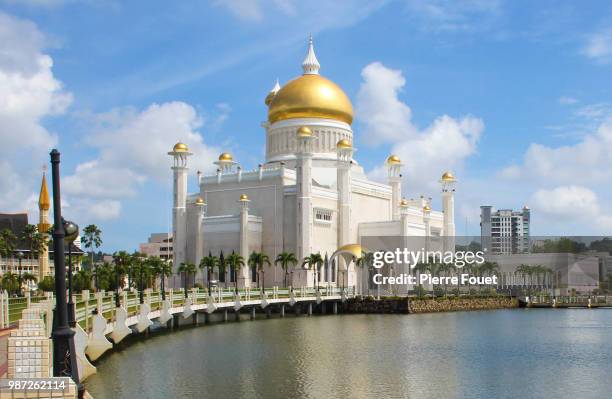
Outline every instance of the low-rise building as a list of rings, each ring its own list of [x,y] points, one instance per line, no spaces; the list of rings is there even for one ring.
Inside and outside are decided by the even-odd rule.
[[[168,233],[152,233],[148,239],[146,243],[139,244],[139,252],[144,254],[150,257],[158,257],[165,260],[167,259],[172,260],[173,248],[173,241],[172,234]]]

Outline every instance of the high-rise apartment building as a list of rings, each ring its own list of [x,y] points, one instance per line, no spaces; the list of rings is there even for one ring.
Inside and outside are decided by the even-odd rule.
[[[491,254],[502,254],[523,253],[528,252],[529,248],[530,224],[530,209],[526,206],[519,211],[514,211],[511,209],[506,209],[494,210],[492,206],[481,206],[481,238],[483,247]]]

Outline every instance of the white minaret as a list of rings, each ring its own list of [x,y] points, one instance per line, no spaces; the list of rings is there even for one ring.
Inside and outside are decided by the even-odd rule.
[[[240,226],[239,249],[239,255],[242,256],[245,262],[248,260],[249,254],[248,225],[249,213],[249,204],[250,200],[246,194],[242,194],[238,201],[240,205]],[[249,270],[247,266],[243,266],[236,276],[238,285],[240,287],[245,287],[250,286]]]
[[[312,226],[313,222],[312,197],[312,141],[315,139],[310,128],[304,126],[297,129],[296,136],[297,143],[296,160],[296,194],[297,238],[296,253],[300,264],[304,257],[309,256],[312,251]]]
[[[308,49],[307,54],[302,63],[303,75],[319,75],[320,65],[316,57],[314,50],[312,35],[309,36]]]
[[[392,190],[392,220],[400,220],[400,213],[401,191],[401,167],[403,166],[400,159],[397,155],[390,155],[387,159],[386,163],[388,172],[388,180]]]
[[[187,231],[186,224],[186,208],[187,186],[187,157],[193,154],[189,152],[188,146],[184,143],[178,142],[168,154],[173,157],[173,165],[171,169],[173,170],[173,273],[175,273],[180,264],[186,261],[186,235]]]
[[[454,249],[455,228],[454,217],[454,198],[456,177],[451,172],[447,171],[441,177],[440,181],[442,188],[443,221],[443,236],[446,237],[445,242],[445,251],[453,251]]]
[[[198,197],[195,202],[197,219],[196,228],[195,258],[195,265],[198,266],[201,260],[204,255],[203,250],[204,239],[203,234],[203,220],[205,215],[206,209],[206,204],[204,200],[200,197]]]
[[[353,154],[354,150],[350,142],[346,138],[337,142],[337,176],[338,202],[338,247],[352,242],[351,222],[351,177],[350,172]]]

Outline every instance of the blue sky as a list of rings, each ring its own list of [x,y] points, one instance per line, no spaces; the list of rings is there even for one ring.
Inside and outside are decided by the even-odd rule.
[[[353,126],[358,158],[372,178],[379,178],[381,163],[390,152],[398,152],[406,165],[404,188],[405,196],[431,195],[439,206],[436,178],[447,168],[458,174],[457,231],[478,234],[478,205],[491,204],[498,208],[532,206],[535,234],[606,234],[612,227],[610,178],[603,172],[612,168],[612,7],[605,1],[381,1],[305,2],[285,0],[270,1],[182,2],[150,1],[0,0],[0,98],[0,169],[0,210],[8,211],[30,210],[33,219],[41,167],[53,145],[62,150],[67,215],[82,225],[96,223],[104,230],[104,250],[133,249],[151,233],[168,229],[171,177],[166,151],[176,140],[185,140],[196,152],[190,190],[195,190],[195,168],[210,169],[212,159],[222,150],[230,150],[246,168],[254,168],[263,158],[264,133],[259,124],[267,117],[263,99],[278,77],[282,84],[299,74],[309,32],[313,34],[322,74],[338,83],[349,94],[357,113]]]

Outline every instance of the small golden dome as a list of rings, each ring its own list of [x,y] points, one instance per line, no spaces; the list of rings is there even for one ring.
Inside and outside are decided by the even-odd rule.
[[[240,201],[246,201],[248,200],[248,196],[245,194],[241,194],[240,197]]]
[[[223,152],[225,153],[220,154],[218,160],[221,161],[233,161],[233,158],[231,154],[227,152]]]
[[[189,150],[188,146],[185,144],[181,142],[178,142],[174,145],[173,150],[175,152],[188,152]]]
[[[387,159],[387,164],[400,164],[401,162],[400,158],[396,155],[390,155]]]
[[[410,204],[409,203],[406,199],[402,199],[400,203],[400,206],[405,207],[406,207]]]
[[[352,148],[351,142],[346,139],[342,139],[337,142],[337,148],[341,149],[345,149]]]
[[[442,175],[441,180],[444,182],[455,182],[456,180],[455,176],[449,171],[447,171]]]
[[[205,201],[200,197],[198,197],[195,202],[196,205],[205,205]]]
[[[432,210],[431,207],[429,205],[425,205],[423,208],[423,212],[426,213],[432,212],[430,211]]]
[[[305,126],[302,126],[297,130],[296,135],[299,137],[310,137],[312,136],[312,132],[311,129]]]
[[[283,86],[271,100],[268,113],[268,119],[271,124],[283,120],[299,118],[319,118],[336,120],[351,124],[353,119],[353,109],[350,100],[340,87],[331,81],[317,74],[305,74],[294,79]]]

